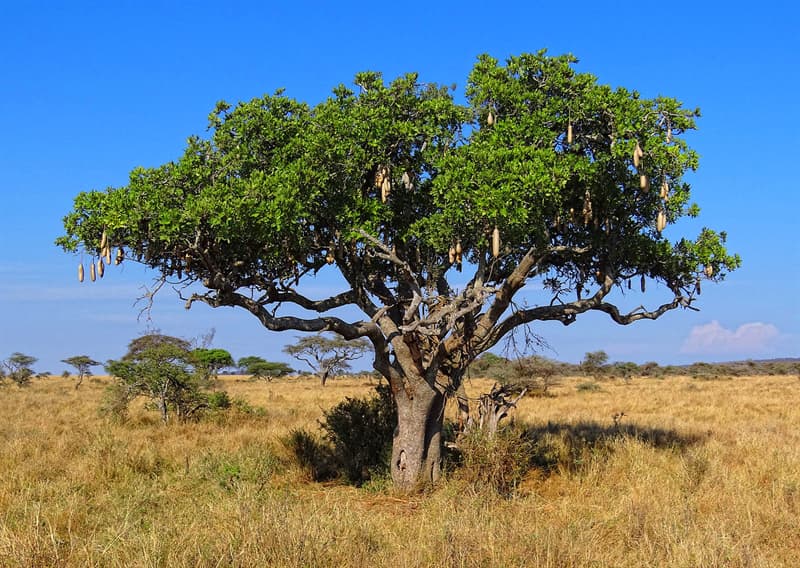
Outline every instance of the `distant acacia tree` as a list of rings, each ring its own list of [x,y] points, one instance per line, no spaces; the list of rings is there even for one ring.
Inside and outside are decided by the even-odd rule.
[[[170,413],[174,412],[179,419],[187,419],[203,408],[207,406],[207,398],[202,391],[206,384],[202,374],[193,367],[194,359],[189,342],[179,338],[158,334],[148,334],[133,340],[129,345],[128,352],[119,360],[112,360],[107,363],[106,370],[120,381],[112,390],[113,400],[113,408],[122,413],[126,411],[130,402],[140,396],[152,399],[156,404],[163,422],[168,423]]]
[[[587,352],[584,357],[580,365],[582,371],[587,375],[597,378],[603,373],[604,367],[608,361],[608,356],[606,352],[602,350],[591,352]]]
[[[257,356],[247,356],[239,359],[237,364],[244,374],[251,375],[251,378],[258,379],[265,379],[270,381],[274,378],[287,375],[293,371],[291,367],[285,363],[279,362],[271,362]]]
[[[330,376],[343,372],[350,369],[350,362],[361,357],[372,349],[366,339],[348,340],[337,337],[328,337],[322,334],[316,334],[299,338],[297,343],[285,347],[284,352],[308,364],[324,386]]]
[[[197,348],[192,351],[196,367],[204,373],[206,379],[215,379],[223,368],[234,366],[234,361],[232,356],[226,349],[212,348]]]
[[[75,368],[77,372],[77,380],[75,384],[75,389],[77,390],[86,376],[91,376],[91,367],[100,365],[102,364],[86,355],[78,355],[63,360],[61,361]]]
[[[3,362],[3,366],[8,370],[7,377],[21,387],[27,385],[35,373],[30,366],[36,363],[38,359],[34,357],[18,352],[14,352]]]

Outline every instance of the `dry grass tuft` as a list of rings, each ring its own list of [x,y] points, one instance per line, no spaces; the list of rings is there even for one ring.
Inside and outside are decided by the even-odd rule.
[[[223,387],[260,412],[235,412],[227,417],[202,423],[161,426],[155,417],[138,408],[124,425],[98,415],[105,379],[90,380],[76,392],[70,379],[54,378],[35,381],[28,389],[0,388],[0,566],[644,566],[794,566],[800,554],[800,410],[796,377],[745,377],[724,381],[699,381],[684,377],[661,380],[604,381],[598,391],[577,390],[583,379],[564,379],[552,388],[552,397],[524,398],[516,414],[515,435],[527,445],[526,466],[504,493],[487,489],[481,480],[453,470],[439,487],[425,495],[402,496],[377,483],[357,489],[337,483],[311,483],[281,442],[294,428],[315,431],[322,412],[349,396],[363,396],[371,387],[365,379],[337,379],[322,388],[312,379],[292,379],[261,383],[226,376]],[[491,384],[475,380],[467,387],[473,394],[488,390]]]

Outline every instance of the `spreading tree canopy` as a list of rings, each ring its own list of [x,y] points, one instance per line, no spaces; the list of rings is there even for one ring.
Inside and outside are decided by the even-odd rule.
[[[296,343],[288,345],[284,348],[284,352],[307,364],[314,372],[321,381],[323,387],[326,383],[328,378],[349,370],[351,361],[358,359],[370,351],[370,345],[368,341],[362,338],[354,340],[346,340],[334,337],[327,337],[322,334],[314,334],[298,338]]]
[[[335,332],[347,339],[366,337],[374,347],[374,366],[391,384],[399,415],[391,466],[395,483],[404,489],[436,478],[440,472],[442,411],[446,396],[458,389],[467,365],[517,327],[548,319],[568,325],[585,312],[602,312],[619,325],[658,318],[674,308],[693,308],[703,280],[719,281],[740,262],[725,250],[725,235],[704,227],[696,238],[668,239],[664,230],[680,218],[699,214],[684,176],[699,164],[684,138],[700,113],[669,97],[645,98],[635,91],[598,84],[594,76],[574,70],[575,58],[538,53],[509,58],[505,63],[481,55],[468,78],[465,105],[455,103],[451,90],[406,74],[387,84],[376,71],[357,74],[354,88],[338,85],[328,99],[312,107],[279,92],[233,106],[220,102],[210,115],[208,137],[191,137],[182,156],[159,167],[134,169],[126,186],[78,194],[58,244],[70,252],[82,250],[97,258],[134,260],[153,268],[163,281],[187,286],[187,307],[199,301],[214,307],[238,305],[272,331]],[[646,284],[662,283],[670,297],[628,311],[615,301],[633,282],[644,291]],[[347,283],[345,292],[313,298],[302,285],[315,274],[336,273]],[[539,280],[548,298],[530,306],[514,299],[531,280]],[[358,307],[363,317],[346,320],[337,308]]]

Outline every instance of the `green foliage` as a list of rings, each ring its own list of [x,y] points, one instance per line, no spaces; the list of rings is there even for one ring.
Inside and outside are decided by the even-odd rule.
[[[465,104],[457,104],[450,89],[421,81],[413,72],[386,83],[378,72],[358,73],[354,90],[340,84],[327,99],[313,106],[290,98],[281,91],[232,106],[221,101],[210,114],[207,138],[191,137],[182,155],[156,168],[135,168],[124,187],[80,193],[64,220],[65,234],[56,241],[64,250],[99,256],[103,235],[128,258],[154,269],[164,280],[197,290],[186,301],[246,309],[271,331],[333,332],[346,339],[370,338],[375,366],[396,390],[422,385],[434,374],[442,378],[440,395],[456,385],[471,362],[520,326],[543,320],[572,324],[583,312],[600,311],[621,325],[659,318],[668,311],[696,304],[702,281],[719,282],[742,261],[725,249],[726,234],[704,227],[695,239],[671,234],[679,219],[698,215],[685,175],[698,167],[698,156],[687,144],[685,134],[695,128],[699,112],[670,97],[647,98],[633,90],[599,84],[594,75],[576,72],[572,55],[550,56],[542,51],[499,60],[480,55],[468,78]],[[623,312],[613,302],[613,292],[633,282],[662,284],[671,294],[658,306]],[[305,285],[326,270],[337,271],[347,288],[326,298],[311,298]],[[337,367],[335,359],[321,351],[302,351],[302,340],[294,346],[324,382]],[[515,296],[532,280],[538,280],[548,297],[525,309]],[[354,307],[362,314],[350,322],[341,317]]]
[[[209,393],[206,398],[209,410],[213,411],[216,410],[228,410],[234,403],[226,391],[214,391]]]
[[[320,379],[324,387],[328,377],[350,370],[350,361],[360,358],[371,349],[369,342],[364,339],[350,340],[334,337],[328,337],[322,334],[315,334],[299,338],[296,343],[285,347],[284,352],[306,363]]]
[[[639,366],[635,363],[631,362],[616,362],[607,369],[611,375],[627,380],[632,378],[641,374]]]
[[[294,430],[284,441],[301,467],[316,481],[322,481],[342,475],[349,483],[359,486],[371,479],[383,477],[387,472],[393,434],[397,424],[397,416],[389,387],[385,385],[377,385],[375,396],[368,398],[348,398],[326,412],[320,425],[324,433],[324,439],[319,438],[304,430]]]
[[[647,362],[641,365],[640,370],[641,376],[646,377],[663,378],[664,370],[665,369],[661,368],[657,362],[651,361],[652,362]]]
[[[370,282],[393,282],[402,276],[393,262],[373,255],[367,265],[351,262],[362,257],[367,233],[389,245],[431,287],[454,265],[448,261],[448,247],[459,240],[470,263],[486,259],[492,227],[501,226],[505,257],[491,273],[490,281],[501,282],[531,247],[564,246],[572,251],[542,257],[537,274],[544,275],[547,288],[557,293],[585,289],[595,284],[596,272],[618,284],[640,274],[664,282],[677,293],[692,298],[698,277],[719,281],[741,261],[725,251],[725,233],[704,229],[696,240],[669,241],[656,228],[657,214],[663,210],[670,225],[685,215],[697,215],[683,174],[698,167],[698,157],[681,136],[694,128],[699,112],[665,96],[648,100],[635,91],[598,84],[594,75],[575,72],[573,56],[549,56],[543,51],[509,58],[504,64],[483,54],[468,77],[467,106],[456,105],[449,90],[407,74],[386,85],[379,73],[357,74],[358,93],[342,85],[314,108],[278,92],[232,106],[221,101],[209,117],[210,138],[191,137],[182,156],[160,167],[134,170],[126,187],[80,193],[65,221],[66,235],[56,240],[64,249],[98,253],[103,229],[112,244],[128,248],[130,256],[169,277],[197,281],[214,290],[229,291],[261,282],[270,302],[295,299],[269,285],[321,269],[329,256],[342,269],[359,267],[370,275]],[[387,166],[393,194],[384,204],[375,181],[377,171]],[[633,167],[631,157],[637,142],[645,153],[641,166]],[[639,175],[646,175],[653,190],[645,193],[639,186]],[[662,181],[670,186],[669,200],[658,197]],[[575,138],[570,143],[565,134],[571,126]]]
[[[84,378],[91,375],[91,367],[101,365],[101,363],[92,359],[92,358],[86,355],[78,355],[62,360],[62,361],[74,367],[78,373],[78,377],[75,385],[75,389],[78,389]],[[70,374],[66,371],[65,371],[67,378]]]
[[[119,381],[111,389],[104,407],[112,412],[123,414],[132,400],[140,396],[151,399],[159,410],[162,421],[166,424],[171,413],[175,414],[179,420],[186,420],[196,416],[199,411],[209,407],[209,399],[204,390],[208,384],[203,373],[198,371],[192,366],[195,361],[189,342],[179,338],[158,334],[149,334],[133,340],[129,345],[128,352],[119,360],[109,360],[105,369]]]
[[[192,351],[195,366],[199,368],[205,375],[207,379],[215,378],[221,370],[234,365],[233,359],[230,353],[224,349],[214,348],[197,348]]]
[[[245,374],[251,375],[252,379],[264,379],[271,381],[273,378],[285,376],[293,372],[293,369],[287,364],[280,362],[271,362],[257,356],[247,356],[239,359],[237,364],[241,371]]]
[[[608,360],[608,356],[605,351],[599,350],[600,351],[588,352],[586,353],[580,365],[582,371],[585,375],[597,378],[604,374],[606,364]]]
[[[333,456],[349,482],[359,486],[374,474],[387,471],[393,435],[397,424],[397,414],[394,406],[390,389],[387,385],[377,385],[375,397],[362,399],[349,397],[325,413],[321,425],[333,447]]]
[[[34,357],[18,352],[13,352],[7,359],[2,362],[7,371],[5,376],[20,387],[27,386],[35,373],[31,367],[35,364],[38,359]]]
[[[502,382],[506,381],[511,373],[509,366],[509,360],[490,352],[487,352],[478,357],[469,367],[470,374],[475,377],[491,379]]]
[[[537,397],[550,396],[549,390],[557,381],[558,375],[565,374],[565,365],[541,356],[531,356],[517,359],[508,363],[508,371],[499,382],[511,386],[515,392],[523,388],[527,389],[527,396]]]

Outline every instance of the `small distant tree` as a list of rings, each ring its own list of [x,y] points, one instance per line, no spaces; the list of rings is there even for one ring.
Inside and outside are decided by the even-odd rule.
[[[621,378],[627,381],[631,379],[635,376],[640,373],[639,367],[636,363],[630,362],[615,362],[612,367],[612,373],[616,376]]]
[[[476,377],[500,380],[508,379],[510,363],[508,359],[490,352],[486,352],[477,358],[469,367],[470,375]]]
[[[230,353],[225,349],[213,348],[197,348],[192,351],[192,355],[196,366],[204,375],[207,380],[216,379],[220,371],[225,368],[234,366],[234,360]]]
[[[77,390],[86,376],[92,376],[91,367],[101,365],[101,363],[94,360],[86,355],[77,355],[61,361],[75,368],[77,372],[77,380],[75,384],[75,389]],[[65,371],[67,378],[70,374]]]
[[[640,372],[641,376],[646,377],[659,377],[663,375],[663,370],[656,361],[651,361],[645,363],[640,366]]]
[[[27,385],[35,374],[31,367],[37,362],[37,358],[18,352],[14,352],[3,362],[3,366],[8,370],[7,377],[21,387]]]
[[[324,386],[329,377],[343,372],[350,369],[350,362],[361,357],[372,349],[367,339],[349,340],[338,338],[328,337],[322,334],[315,334],[299,338],[296,344],[285,346],[284,352],[308,364]]]
[[[580,365],[581,369],[585,375],[598,378],[603,374],[605,365],[608,361],[608,356],[606,352],[602,350],[591,352],[587,352],[584,357]]]
[[[293,370],[288,364],[280,362],[271,362],[257,356],[247,356],[239,359],[237,365],[244,374],[248,374],[254,379],[264,379],[270,381],[274,378],[284,376],[293,372]]]
[[[533,396],[547,396],[549,388],[556,382],[556,377],[559,372],[558,364],[554,361],[541,356],[534,355],[529,357],[521,358],[514,362],[512,377],[508,382],[521,388],[526,388],[528,393]]]
[[[163,422],[167,424],[171,411],[181,420],[189,418],[201,409],[207,406],[207,398],[202,388],[207,385],[202,374],[193,367],[194,359],[189,342],[179,338],[158,334],[148,334],[133,340],[129,345],[128,352],[119,360],[109,360],[106,366],[107,371],[119,380],[112,392],[114,400],[113,407],[121,412],[125,411],[131,401],[140,396],[152,399],[156,404]]]

